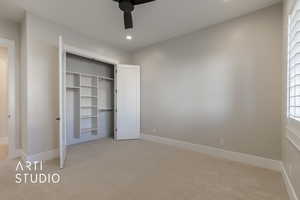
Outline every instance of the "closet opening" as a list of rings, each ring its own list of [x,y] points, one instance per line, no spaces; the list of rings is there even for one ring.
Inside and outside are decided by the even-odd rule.
[[[66,125],[66,145],[72,145],[105,138],[114,138],[114,123],[115,119],[114,112],[114,65],[66,52],[66,57],[65,61],[66,69],[66,79],[65,83],[66,93],[65,97]]]
[[[104,57],[96,53],[70,46],[64,44],[62,36],[59,36],[58,44],[59,82],[59,115],[55,118],[59,125],[59,167],[63,169],[67,156],[68,145],[73,147],[69,149],[73,159],[84,159],[83,152],[90,154],[94,154],[100,151],[102,152],[101,148],[108,147],[104,144],[109,141],[135,140],[140,138],[140,66],[136,65],[121,64],[116,60]],[[87,144],[75,145],[82,143],[91,142]],[[106,140],[101,138],[111,138]]]
[[[15,42],[11,40],[0,38],[0,160],[11,159],[17,158],[21,154],[19,153],[20,143],[20,137],[17,133],[18,129],[17,122],[19,108],[17,106],[17,90],[18,80],[16,76],[17,69],[15,65],[16,61],[15,50]]]

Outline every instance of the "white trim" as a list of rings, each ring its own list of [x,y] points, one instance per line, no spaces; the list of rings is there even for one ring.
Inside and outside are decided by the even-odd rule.
[[[8,120],[8,146],[9,144],[8,157],[11,158],[16,158],[16,154],[17,150],[16,145],[16,140],[17,136],[16,129],[17,125],[16,120],[17,113],[16,112],[16,80],[15,51],[15,42],[11,40],[0,38],[0,46],[8,48],[8,89],[8,111],[7,116],[11,116]]]
[[[22,150],[20,149],[16,149],[15,151],[11,152],[11,153],[8,157],[8,159],[15,159],[21,157],[22,157]]]
[[[98,61],[109,64],[113,65],[114,69],[114,76],[115,76],[114,81],[114,87],[116,87],[117,78],[116,74],[115,74],[118,66],[119,62],[118,60],[113,59],[99,55],[97,52],[84,49],[75,47],[64,43],[63,45],[64,47],[65,54],[68,53],[69,53],[86,58]],[[114,126],[114,133],[115,135],[116,125],[116,118],[114,117],[115,118],[114,121],[115,121]],[[114,95],[114,101],[115,105],[117,101],[116,96],[118,95]],[[115,113],[114,116],[116,116]],[[65,88],[65,85],[64,86]],[[66,155],[65,156],[66,158]]]
[[[21,160],[25,162],[26,160],[27,162],[27,156],[23,150],[21,150],[20,152],[21,158]]]
[[[290,15],[291,15],[294,9],[297,4],[297,0],[294,0],[288,5],[287,10],[289,12],[286,12]]]
[[[300,151],[300,137],[298,135],[296,130],[290,127],[286,127],[287,131],[287,132],[285,136],[290,143],[299,151]]]
[[[283,164],[282,164],[281,168],[281,172],[286,186],[289,197],[290,200],[299,200],[296,193],[295,188],[293,186],[291,181],[285,168]]]
[[[162,137],[144,134],[142,134],[142,139],[160,143],[174,146],[190,150],[197,152],[204,153],[209,155],[226,159],[243,163],[258,167],[274,170],[279,171],[281,171],[281,161],[269,159],[257,156],[241,153],[229,151],[217,148],[204,145],[196,144],[191,143]]]
[[[42,161],[51,160],[59,157],[59,149],[52,149],[54,150],[50,150],[46,152],[42,152],[37,154],[29,155],[27,155],[23,152],[21,152],[21,156],[23,161],[31,161],[29,162],[38,161]]]
[[[117,87],[118,79],[117,74],[118,68],[118,64],[117,64],[115,65],[114,66],[114,90],[113,94],[114,98],[114,108],[113,115],[114,119],[112,120],[114,120],[113,127],[114,125],[113,130],[113,136],[114,140],[118,140],[116,139],[117,137],[117,128],[118,124],[117,119],[117,106],[118,102],[117,95],[115,91],[117,91]]]
[[[65,51],[72,54],[87,58],[95,60],[106,63],[110,64],[115,65],[119,64],[119,61],[102,56],[99,56],[99,54],[86,50],[78,48],[73,46],[67,45],[65,43],[64,48],[65,46]]]
[[[8,137],[1,137],[0,140],[0,144],[8,144]]]
[[[22,156],[22,149],[17,149],[12,155],[14,156],[11,158],[18,158]]]
[[[288,134],[286,137],[291,144],[299,151],[300,151],[300,147]]]

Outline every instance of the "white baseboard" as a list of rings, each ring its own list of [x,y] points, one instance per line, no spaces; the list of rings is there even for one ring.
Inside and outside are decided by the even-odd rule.
[[[164,144],[170,145],[190,150],[197,152],[203,153],[216,157],[218,157],[226,159],[243,163],[258,167],[274,170],[279,171],[283,170],[282,169],[281,161],[269,159],[257,156],[241,153],[229,151],[217,148],[204,145],[196,144],[191,143],[162,137],[145,134],[142,134],[142,139],[151,141]]]
[[[17,158],[22,157],[22,150],[21,149],[18,149],[14,150],[15,151],[9,153],[9,159],[13,159]]]
[[[287,140],[300,152],[300,141],[299,132],[296,131],[296,130],[289,127],[286,127],[287,132],[286,135]]]
[[[22,149],[17,149],[15,153],[13,155],[14,158],[17,158],[22,156]]]
[[[8,144],[8,137],[0,137],[0,144]]]
[[[282,165],[282,174],[287,190],[290,200],[299,200],[299,198],[298,198],[294,187],[293,186],[291,181],[285,168],[283,164]]]
[[[28,161],[32,162],[37,161],[42,161],[42,160],[44,161],[54,159],[58,157],[59,155],[59,150],[57,149],[53,149],[55,150],[46,151],[48,152],[43,152],[36,154],[31,155],[27,155],[23,152],[22,151],[21,155],[23,161]]]

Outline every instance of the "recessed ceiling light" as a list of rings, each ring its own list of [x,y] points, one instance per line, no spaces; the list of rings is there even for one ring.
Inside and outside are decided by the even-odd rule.
[[[128,40],[132,40],[132,36],[131,35],[127,35],[126,38]]]

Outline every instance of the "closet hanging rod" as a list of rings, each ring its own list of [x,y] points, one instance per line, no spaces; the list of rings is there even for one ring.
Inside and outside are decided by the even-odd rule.
[[[95,128],[84,128],[86,129],[81,129],[81,133],[84,133],[96,131],[99,129]]]
[[[97,96],[81,96],[81,98],[96,98],[97,100]]]
[[[96,116],[87,115],[83,115],[79,118],[83,119],[96,118],[98,117]]]
[[[101,76],[99,76],[99,79],[102,80],[106,80],[113,81],[114,79],[109,77]]]
[[[80,75],[80,73],[76,72],[67,71],[66,73],[68,74],[75,75]]]
[[[80,73],[81,76],[93,78],[97,78],[97,75],[88,74]]]
[[[80,87],[74,86],[66,86],[67,89],[80,89]]]
[[[113,108],[101,108],[98,110],[103,111],[113,111],[115,109]]]
[[[90,105],[92,106],[88,105],[84,105],[80,107],[83,108],[97,108],[97,106],[94,106]]]
[[[95,78],[99,77],[96,75],[84,73],[78,72],[69,71],[65,72],[68,74],[81,75],[79,76],[89,77]]]
[[[87,88],[98,88],[96,86],[86,85],[80,85],[80,87]]]
[[[97,79],[108,80],[113,80],[115,79],[110,77],[104,76],[99,76],[85,73],[75,72],[67,71],[67,74],[71,74],[78,75],[86,77],[99,78]]]

